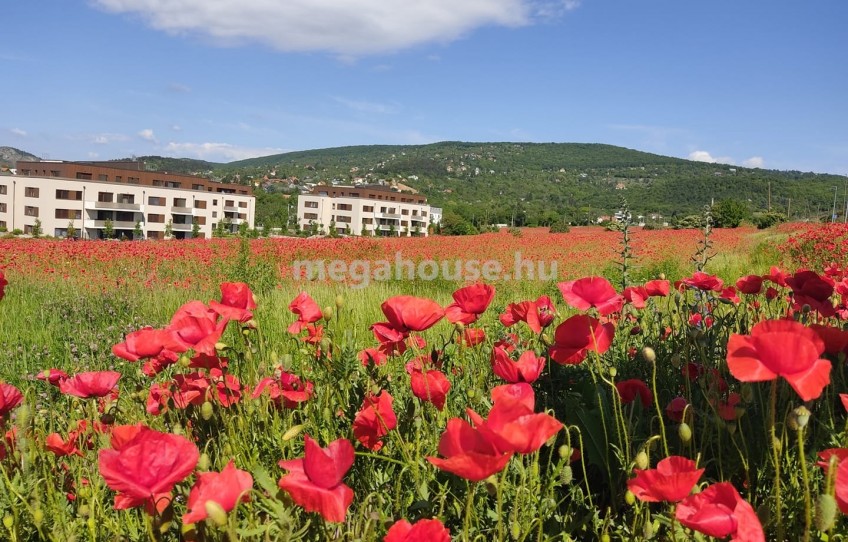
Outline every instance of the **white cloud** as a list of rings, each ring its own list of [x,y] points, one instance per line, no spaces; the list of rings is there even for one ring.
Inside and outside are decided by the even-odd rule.
[[[276,154],[287,152],[283,149],[277,148],[255,148],[239,147],[231,144],[210,142],[204,143],[184,143],[170,142],[162,149],[168,154],[179,157],[189,157],[213,161],[221,161],[226,162]]]
[[[753,168],[763,168],[765,164],[763,157],[758,156],[754,156],[747,159],[742,162],[742,166]]]
[[[694,161],[712,163],[729,164],[731,165],[735,162],[729,157],[714,157],[707,151],[697,150],[692,152],[688,155],[688,159]]]
[[[341,55],[358,55],[390,52],[429,42],[447,42],[458,38],[478,28],[491,25],[513,27],[531,24],[542,18],[557,17],[579,5],[577,0],[431,0],[417,2],[386,0],[214,0],[89,0],[92,4],[110,12],[140,15],[151,27],[173,34],[185,34],[211,38],[217,42],[230,45],[250,41],[263,43],[281,51],[326,51]]]
[[[89,158],[94,159],[98,158],[99,157],[99,153],[95,152],[88,152],[87,155]]]
[[[115,142],[119,142],[128,140],[128,137],[122,134],[103,133],[90,136],[88,139],[92,142],[97,144],[106,145]]]
[[[174,125],[171,125],[170,129],[174,131],[181,131],[182,129],[182,127],[181,126],[177,124],[172,124]]]
[[[136,133],[140,138],[152,142],[157,142],[153,129],[144,129]]]
[[[14,135],[20,136],[21,137],[25,137],[28,135],[26,131],[22,129],[18,128],[11,128],[9,131]]]

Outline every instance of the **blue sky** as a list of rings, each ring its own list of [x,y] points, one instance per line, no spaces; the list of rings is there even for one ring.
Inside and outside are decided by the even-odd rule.
[[[0,141],[46,158],[80,160],[154,154],[226,161],[290,151],[363,144],[419,144],[445,140],[607,143],[672,156],[770,168],[848,174],[848,1],[718,0],[707,2],[664,0],[42,0],[7,2],[0,50],[0,67],[4,76]]]

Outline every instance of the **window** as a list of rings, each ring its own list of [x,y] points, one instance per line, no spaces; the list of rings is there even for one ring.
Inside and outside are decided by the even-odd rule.
[[[122,176],[115,176],[115,182],[119,182],[118,183],[122,182]]]
[[[165,186],[164,185],[164,181],[155,179],[152,182],[152,186],[159,187]]]
[[[197,209],[206,209],[207,207],[207,202],[204,200],[196,200],[194,203],[194,207]]]
[[[35,187],[26,187],[25,190],[25,196],[28,197],[38,198],[39,196],[39,188]]]
[[[108,175],[104,174],[99,174],[98,176],[98,180],[101,181],[108,181]]]
[[[369,224],[367,225],[373,224],[373,219],[371,218],[363,218],[362,220],[362,224]]]
[[[217,211],[212,211],[212,218],[217,218]]]
[[[214,200],[213,201],[213,206],[217,206],[218,204],[218,200],[216,199]]]
[[[115,220],[121,222],[134,222],[134,214],[136,213],[125,211],[115,211]]]
[[[173,206],[176,207],[186,207],[186,199],[184,198],[174,198],[174,202]]]
[[[147,217],[147,221],[151,223],[164,223],[164,215],[158,214],[148,214]]]
[[[128,177],[127,182],[133,184],[140,184],[140,178],[138,177]]]
[[[198,190],[202,191],[204,188],[205,187],[201,184],[192,184],[192,190]]]
[[[344,216],[341,215],[337,216],[336,221],[342,223],[351,223],[352,220],[350,216]]]
[[[25,206],[24,211],[25,216],[38,217],[39,215],[39,211],[38,207],[29,206]]]
[[[409,214],[409,210],[407,209],[402,209],[402,213],[400,214],[404,215],[408,215]]]
[[[165,198],[163,197],[149,196],[148,199],[148,205],[153,206],[164,206],[165,204]]]
[[[234,201],[232,200],[226,200],[224,204],[225,207],[234,207],[235,205]]]
[[[90,180],[92,179],[92,175],[91,173],[77,172],[76,175],[76,179],[86,180]]]
[[[374,211],[374,207],[372,206],[363,206],[363,212],[372,212]]]
[[[82,211],[78,209],[55,209],[55,219],[82,219]]]
[[[59,177],[60,175],[60,171],[58,170],[51,170],[51,176],[55,177]]]
[[[206,217],[204,216],[200,216],[196,217],[193,217],[197,220],[197,224],[201,226],[206,225]]]
[[[67,200],[82,201],[82,191],[78,191],[60,190],[56,189],[56,199],[61,200]]]
[[[304,203],[304,207],[309,208],[318,208],[318,206],[319,206],[317,201],[305,201]]]
[[[246,208],[248,207],[248,203],[245,201],[240,201],[242,202],[238,202],[238,207],[241,208]]]
[[[98,202],[105,202],[112,203],[114,194],[109,192],[99,192],[98,195]]]
[[[5,203],[0,203],[0,212],[7,212],[7,204]]]
[[[304,216],[305,219],[310,220],[314,220],[318,218],[318,215],[315,213],[305,213]]]
[[[132,194],[118,194],[118,198],[117,199],[118,203],[127,204],[134,204],[134,195]]]
[[[352,209],[352,205],[350,204],[338,204],[337,209],[340,210],[347,211],[351,211]]]
[[[380,207],[380,213],[386,213],[386,207]]]
[[[7,185],[0,185],[0,195],[6,195],[7,193]]]

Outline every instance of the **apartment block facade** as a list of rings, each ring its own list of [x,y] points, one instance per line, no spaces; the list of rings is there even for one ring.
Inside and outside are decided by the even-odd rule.
[[[110,222],[114,237],[134,239],[137,227],[145,239],[163,239],[169,226],[174,238],[190,238],[197,222],[198,237],[210,238],[218,223],[233,233],[244,223],[252,229],[255,223],[255,199],[250,188],[241,185],[218,183],[203,178],[186,175],[146,171],[139,162],[65,162],[56,161],[17,162],[17,175],[0,177],[0,226],[10,231],[17,229],[30,234],[39,219],[43,235],[67,236],[69,225],[74,228],[76,237],[91,239],[103,238]]]
[[[298,199],[297,216],[298,224],[301,230],[327,234],[332,224],[340,235],[394,236],[427,236],[430,222],[430,207],[423,196],[398,191],[382,186],[316,186],[311,193],[300,195]]]

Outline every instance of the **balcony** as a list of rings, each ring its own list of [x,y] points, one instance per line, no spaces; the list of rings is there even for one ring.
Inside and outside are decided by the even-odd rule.
[[[235,206],[224,206],[222,211],[229,212],[233,212],[237,213],[241,212],[240,208],[239,208]]]
[[[192,224],[173,223],[172,222],[171,227],[173,231],[191,231],[193,226]]]
[[[135,228],[136,223],[128,221],[112,221],[112,228],[116,230],[121,229],[127,229],[131,230]],[[89,228],[101,229],[105,228],[106,220],[86,220],[84,227]]]
[[[375,215],[376,217],[381,218],[394,219],[398,219],[402,218],[402,215],[398,214],[386,213],[376,212]]]
[[[135,211],[141,211],[141,204],[128,203],[108,202],[102,202],[98,201],[94,203],[94,209],[103,210]]]
[[[192,215],[192,209],[187,207],[172,206],[170,209],[171,213],[173,214],[188,215]]]

